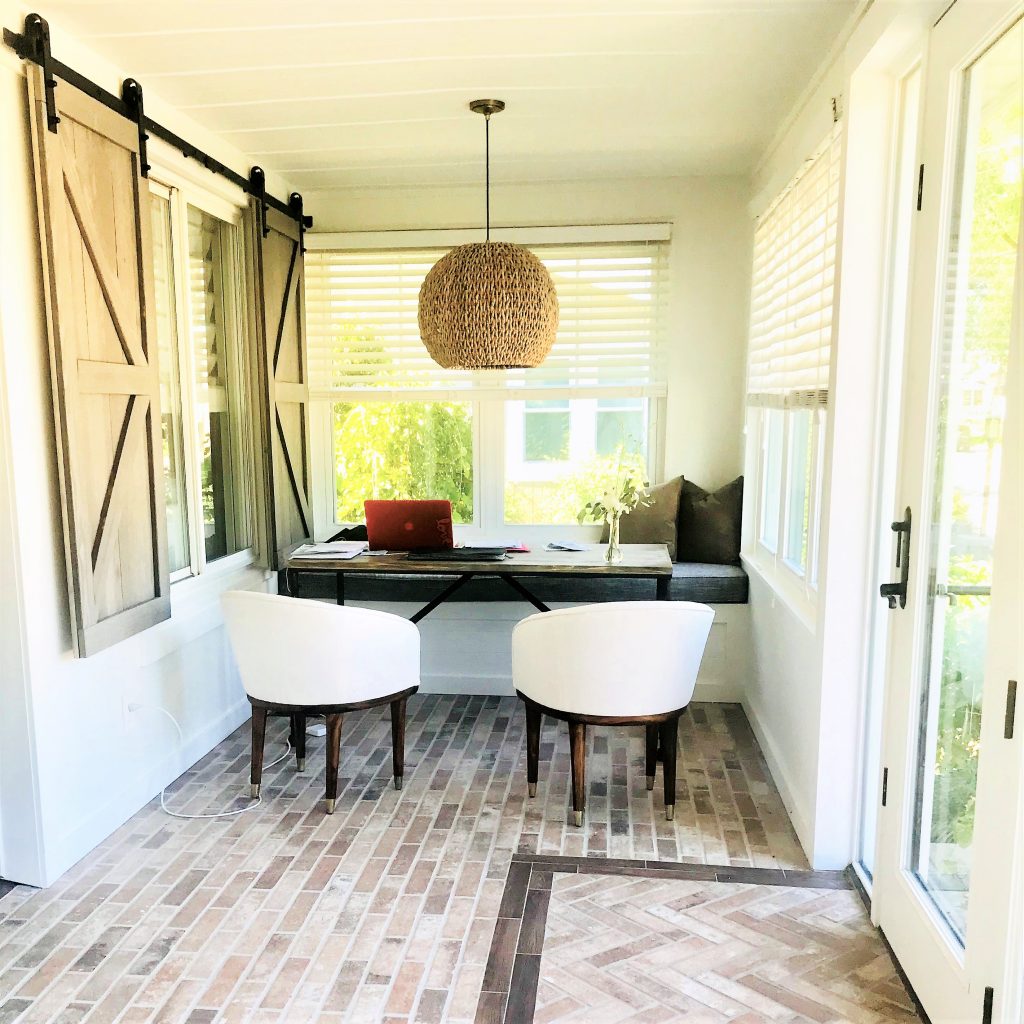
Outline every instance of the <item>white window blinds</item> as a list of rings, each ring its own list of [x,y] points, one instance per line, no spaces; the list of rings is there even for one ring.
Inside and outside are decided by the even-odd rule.
[[[307,331],[313,397],[357,392],[363,397],[402,398],[495,393],[498,398],[567,395],[597,397],[622,393],[655,397],[666,394],[664,331],[667,300],[668,242],[626,241],[622,242],[530,246],[552,273],[560,301],[560,324],[556,342],[544,364],[533,370],[481,371],[444,370],[431,360],[420,339],[417,320],[418,294],[423,278],[448,247],[362,250],[310,250],[305,254]]]
[[[839,189],[841,138],[838,123],[829,137],[761,218],[755,232],[747,393],[749,404],[785,407],[810,407],[828,404]]]

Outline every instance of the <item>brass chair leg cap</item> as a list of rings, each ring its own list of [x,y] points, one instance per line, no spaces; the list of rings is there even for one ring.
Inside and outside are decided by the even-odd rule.
[[[666,806],[666,821],[674,821],[674,804],[670,804]]]
[[[259,784],[251,784],[250,789],[250,795],[251,799],[257,799],[260,797],[261,785]]]
[[[584,811],[574,811],[574,822],[576,827],[582,827],[583,823]]]
[[[298,758],[297,761],[297,771],[301,773],[305,771],[305,758]]]
[[[654,788],[655,782],[655,776],[650,775],[646,777],[646,789],[651,792]]]
[[[394,787],[396,791],[402,791],[403,787],[403,776],[394,776]]]
[[[537,789],[537,783],[528,783],[528,794],[530,798],[536,797]]]
[[[335,810],[335,805],[336,801],[333,799],[326,799],[326,814],[333,814]]]

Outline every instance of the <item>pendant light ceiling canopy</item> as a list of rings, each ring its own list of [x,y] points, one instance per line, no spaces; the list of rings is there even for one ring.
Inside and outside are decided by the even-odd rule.
[[[421,338],[431,357],[443,368],[482,369],[530,368],[542,363],[554,343],[559,317],[556,291],[547,268],[529,249],[515,244],[490,241],[489,183],[489,118],[506,107],[502,100],[487,99],[470,102],[470,110],[485,117],[486,205],[486,241],[458,246],[439,260],[428,273],[419,292],[418,319]]]

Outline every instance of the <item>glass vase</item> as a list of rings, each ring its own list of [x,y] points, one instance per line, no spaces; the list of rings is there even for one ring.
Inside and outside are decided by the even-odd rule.
[[[608,544],[605,556],[605,561],[609,564],[616,564],[621,562],[623,557],[619,542],[620,515],[616,513],[611,516],[608,521]]]

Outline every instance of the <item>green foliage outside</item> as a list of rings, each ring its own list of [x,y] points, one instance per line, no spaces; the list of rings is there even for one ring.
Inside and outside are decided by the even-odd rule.
[[[361,403],[336,403],[333,407],[333,426],[337,515],[339,523],[364,521],[363,500],[368,499],[450,499],[455,523],[471,523],[473,518],[473,455],[471,406],[467,403],[443,402],[367,402]]]
[[[624,476],[631,475],[636,481],[645,481],[647,477],[646,460],[641,453],[620,448],[615,454],[594,457],[555,481],[531,482],[507,482],[505,488],[505,522],[512,524],[541,524],[576,525],[580,511],[586,504],[600,498],[604,493],[621,485]]]
[[[978,763],[980,748],[981,703],[990,598],[986,596],[961,596],[950,602],[945,613],[942,672],[935,765],[935,792],[931,830],[931,842],[970,846],[973,834]],[[989,585],[990,566],[967,557],[959,557],[950,566],[950,583],[957,585]],[[942,614],[943,602],[936,605],[936,614]]]

